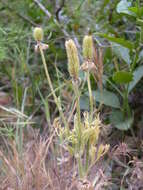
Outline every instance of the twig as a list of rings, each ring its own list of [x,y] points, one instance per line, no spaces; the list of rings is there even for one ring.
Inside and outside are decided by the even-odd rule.
[[[34,1],[39,7],[46,15],[48,18],[49,20],[52,16],[52,14],[42,5],[43,4],[38,1],[39,0],[34,0]],[[69,34],[65,31],[57,20],[58,19],[53,18],[54,23],[57,25],[66,37],[69,37]]]
[[[38,0],[34,0],[34,1],[40,8],[47,16],[49,19],[50,19],[52,15],[51,14]]]
[[[38,1],[40,0],[33,0],[40,8],[46,15],[48,18],[49,20],[52,16],[52,14],[43,6],[45,5],[41,5],[43,4]],[[57,19],[53,17],[53,20],[54,22],[58,27],[59,28],[66,38],[70,38],[70,36],[66,30],[65,30]],[[80,46],[78,40],[73,32],[72,33],[73,37],[74,35],[74,41],[78,49],[80,49]],[[79,56],[81,61],[82,61],[82,57],[79,51]]]
[[[39,2],[39,0],[33,0],[39,7],[46,15],[48,18],[49,20],[52,16],[52,14],[44,7],[42,3]],[[53,20],[54,22],[59,28],[62,32],[66,38],[69,38],[70,36],[66,30],[65,30],[57,19],[53,17]],[[77,39],[73,33],[74,37],[74,40],[77,47],[80,48],[80,46]],[[81,59],[81,54],[80,57]]]
[[[56,13],[56,17],[59,22],[60,22],[60,17],[59,13],[60,13],[65,4],[65,0],[62,0],[62,1],[58,8],[57,9],[55,15]]]

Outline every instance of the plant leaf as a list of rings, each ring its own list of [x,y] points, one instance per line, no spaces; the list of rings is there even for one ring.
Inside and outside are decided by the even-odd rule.
[[[117,8],[116,6],[117,13],[121,13],[133,16],[133,13],[129,11],[129,9],[127,8],[131,7],[131,2],[130,2],[126,0],[122,0],[117,4]]]
[[[109,106],[115,108],[120,108],[120,104],[118,96],[112,92],[105,90],[104,89],[101,93],[100,90],[95,90],[97,91],[93,91],[93,96],[96,102],[97,102],[101,103],[107,106]],[[84,110],[89,110],[89,96],[88,92],[80,98],[80,108]]]
[[[138,24],[141,26],[143,26],[143,20],[141,19],[137,19],[136,23],[137,21],[137,25]]]
[[[132,90],[141,79],[143,76],[143,65],[141,66],[140,66],[134,71],[133,75],[134,77],[132,81],[129,85],[129,92],[133,91]]]
[[[124,47],[125,47],[131,50],[134,49],[134,44],[131,42],[122,38],[118,38],[111,36],[110,36],[106,34],[98,33],[98,35],[107,39],[112,42],[114,42],[123,46]]]
[[[124,119],[123,113],[120,111],[114,110],[114,113],[113,111],[110,117],[110,120],[113,125],[118,129],[123,130],[128,130],[131,126],[133,122],[133,117],[127,118],[129,117],[125,117]]]
[[[83,110],[89,110],[89,99],[87,95],[84,95],[80,97],[80,109]]]
[[[113,79],[116,83],[123,84],[131,82],[133,78],[133,74],[129,72],[123,71],[118,71],[120,72],[115,72],[113,76]]]
[[[120,108],[120,103],[117,95],[112,92],[105,90],[102,91],[102,92],[98,90],[94,91],[93,90],[93,95],[95,99],[95,101],[100,102],[98,103],[103,103],[105,105],[116,108]]]
[[[112,47],[113,52],[115,53],[117,57],[123,59],[129,66],[131,62],[129,51],[129,49],[120,45],[117,45],[119,46],[115,46],[117,47],[115,48]],[[113,45],[116,45],[116,43],[113,43]]]

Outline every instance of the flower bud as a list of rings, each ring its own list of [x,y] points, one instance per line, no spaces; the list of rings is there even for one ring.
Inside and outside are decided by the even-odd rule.
[[[42,41],[43,37],[43,29],[40,27],[36,27],[33,32],[33,35],[36,41]]]
[[[69,39],[71,40],[66,41],[65,44],[67,54],[68,60],[68,67],[69,73],[70,75],[73,79],[78,80],[79,70],[79,64],[80,66],[79,61],[78,52],[75,44],[73,40]]]
[[[86,35],[83,40],[83,56],[85,60],[86,61],[93,61],[94,49],[92,36],[88,36]]]

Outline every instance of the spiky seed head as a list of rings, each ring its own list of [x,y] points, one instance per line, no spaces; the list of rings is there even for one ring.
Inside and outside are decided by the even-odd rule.
[[[79,61],[78,52],[75,44],[73,40],[71,39],[67,41],[66,40],[65,44],[68,60],[68,70],[70,75],[73,79],[78,80],[79,72],[79,64],[80,66]]]
[[[43,35],[43,29],[40,27],[36,27],[33,32],[33,35],[36,41],[42,41],[43,37],[44,33]]]
[[[87,61],[93,61],[94,49],[92,36],[90,36],[86,35],[83,40],[83,56],[86,62]]]
[[[108,151],[110,147],[110,145],[106,144],[107,145],[100,144],[98,148],[97,159],[95,160],[99,160],[100,158],[101,157],[108,152]]]

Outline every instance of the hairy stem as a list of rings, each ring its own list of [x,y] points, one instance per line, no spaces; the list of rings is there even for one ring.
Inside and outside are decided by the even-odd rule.
[[[76,110],[77,114],[78,126],[78,135],[77,133],[78,137],[78,151],[79,153],[77,161],[78,165],[79,175],[81,178],[83,173],[82,166],[82,161],[80,153],[81,151],[80,152],[81,146],[81,129],[82,131],[81,126],[81,120],[80,105],[80,93],[78,89],[78,86],[77,81],[75,82],[73,82],[73,86],[75,95],[76,97]]]
[[[68,133],[69,129],[68,124],[64,116],[63,110],[62,110],[60,101],[59,100],[57,97],[53,88],[52,81],[51,81],[47,67],[45,58],[43,50],[40,44],[39,47],[41,55],[42,61],[44,66],[45,72],[49,86],[55,102],[58,109],[63,122],[67,130]]]
[[[90,78],[90,74],[88,70],[87,73],[87,80],[88,88],[89,96],[90,110],[90,121],[92,121],[93,117],[93,97],[92,92]]]
[[[89,164],[89,139],[87,143],[86,154],[86,159],[85,168],[85,172],[87,172]]]

